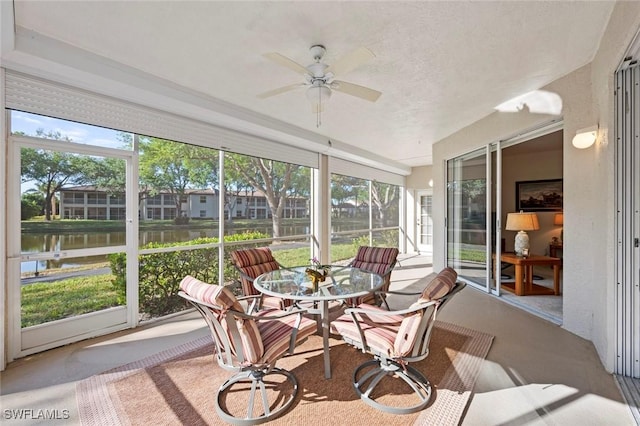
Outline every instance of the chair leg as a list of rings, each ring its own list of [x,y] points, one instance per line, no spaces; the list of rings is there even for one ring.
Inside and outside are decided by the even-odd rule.
[[[428,405],[431,398],[432,392],[431,384],[426,377],[413,367],[406,365],[404,367],[394,362],[383,363],[375,359],[366,362],[357,367],[353,374],[353,386],[356,392],[364,402],[373,407],[382,411],[394,414],[410,414],[421,410]],[[402,406],[395,406],[383,404],[375,399],[375,389],[382,380],[387,377],[400,379],[408,385],[417,398],[418,402],[412,405]]]
[[[296,378],[291,372],[278,368],[274,368],[267,373],[260,370],[251,370],[238,373],[227,380],[219,389],[216,398],[216,412],[221,419],[231,424],[238,425],[255,425],[269,421],[285,413],[292,406],[298,391],[298,386]],[[239,409],[230,410],[227,401],[237,401],[241,396],[241,391],[245,396],[248,391],[248,398],[246,414],[238,414]],[[281,383],[271,383],[269,387],[265,378],[274,375],[280,375],[285,377],[285,382],[292,386],[290,394],[286,395]],[[233,388],[236,383],[250,383],[250,390]],[[270,401],[269,392],[277,396]],[[260,406],[261,410],[255,407]]]

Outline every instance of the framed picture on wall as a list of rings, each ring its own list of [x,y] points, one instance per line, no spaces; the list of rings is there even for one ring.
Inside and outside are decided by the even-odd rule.
[[[516,211],[534,212],[535,211],[561,211],[563,208],[563,183],[562,179],[551,179],[547,180],[523,181],[516,181]]]

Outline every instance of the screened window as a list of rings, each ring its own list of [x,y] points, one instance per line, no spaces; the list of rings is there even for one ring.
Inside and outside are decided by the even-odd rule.
[[[113,194],[109,196],[109,204],[112,205],[125,205],[126,203],[125,195],[123,194]]]
[[[71,192],[63,192],[62,194],[62,198],[65,203],[70,204],[84,204],[85,197],[85,193]]]
[[[106,204],[107,198],[107,194],[105,193],[88,193],[87,196],[87,203],[90,204]]]
[[[331,260],[336,261],[347,259],[354,256],[358,246],[365,245],[392,247],[398,247],[399,236],[400,186],[382,183],[352,176],[333,173],[331,177],[332,231]]]

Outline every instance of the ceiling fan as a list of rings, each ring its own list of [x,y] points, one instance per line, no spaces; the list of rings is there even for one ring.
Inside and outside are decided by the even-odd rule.
[[[363,99],[375,103],[382,93],[367,87],[335,79],[335,75],[343,75],[375,57],[369,49],[361,47],[343,57],[331,65],[321,62],[326,50],[323,45],[313,45],[310,49],[314,62],[306,67],[281,54],[273,52],[264,54],[267,59],[303,75],[304,82],[289,85],[268,91],[258,95],[262,99],[288,92],[300,88],[307,87],[306,95],[312,106],[312,111],[318,114],[318,127],[320,123],[320,113],[323,108],[323,103],[329,99],[333,90]]]

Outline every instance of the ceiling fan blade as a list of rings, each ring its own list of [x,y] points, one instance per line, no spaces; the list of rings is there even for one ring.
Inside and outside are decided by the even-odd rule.
[[[297,88],[305,86],[305,84],[303,83],[298,83],[290,85],[271,90],[257,95],[257,97],[263,99],[283,93],[293,90]]]
[[[263,54],[264,57],[278,64],[288,68],[300,74],[307,74],[308,72],[307,68],[296,62],[280,54],[275,52],[270,52],[272,53],[267,53]]]
[[[376,102],[382,93],[373,89],[347,82],[334,80],[331,85],[331,89],[340,92],[353,96],[358,97],[371,102]]]
[[[360,47],[339,59],[329,66],[325,71],[325,73],[332,72],[336,75],[340,76],[345,74],[366,62],[376,57],[370,50],[364,47]]]

